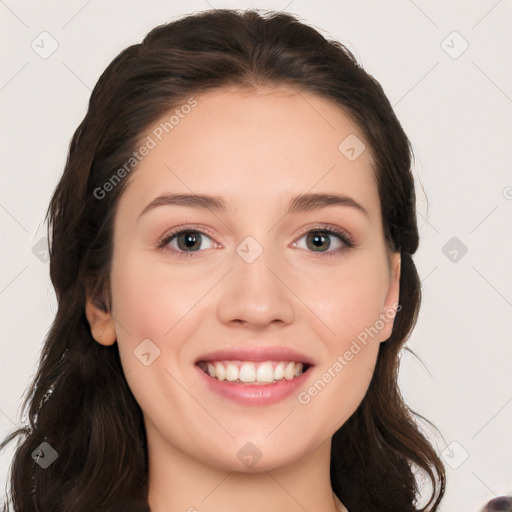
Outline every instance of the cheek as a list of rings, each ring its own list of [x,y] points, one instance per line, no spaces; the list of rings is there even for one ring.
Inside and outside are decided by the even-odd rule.
[[[172,273],[159,270],[146,260],[126,253],[125,257],[117,259],[112,271],[112,280],[113,316],[116,322],[117,344],[124,372],[129,386],[137,402],[148,417],[157,419],[162,413],[162,404],[166,404],[176,415],[186,417],[190,400],[180,400],[180,386],[176,382],[182,380],[180,363],[183,359],[186,340],[194,324],[189,320],[190,310],[204,291],[191,279],[185,294],[183,284],[169,278]]]
[[[312,308],[324,324],[329,327],[330,333],[324,336],[326,355],[317,371],[318,375],[310,388],[303,390],[303,394],[299,398],[299,403],[309,403],[311,421],[336,406],[337,414],[328,415],[329,428],[333,432],[346,422],[363,400],[373,375],[380,347],[382,323],[380,319],[389,284],[385,259],[365,257],[359,253],[359,258],[352,261],[344,267],[335,275],[326,276],[323,287],[308,287],[315,292],[310,297],[315,306]],[[328,332],[321,326],[322,332]]]
[[[150,262],[134,256],[118,260],[112,274],[113,313],[119,325],[120,345],[126,344],[132,346],[137,344],[146,338],[152,339],[156,344],[160,345],[170,336],[170,332],[181,320],[186,317],[197,301],[204,293],[204,285],[201,280],[192,278],[187,280],[182,279],[164,265],[154,266]]]
[[[303,294],[307,296],[312,309],[320,320],[330,329],[330,335],[326,338],[332,340],[333,346],[341,350],[361,333],[370,328],[376,324],[382,311],[389,285],[386,262],[380,259],[359,257],[337,271],[325,275],[323,279],[316,279],[313,287],[309,280],[302,278]]]

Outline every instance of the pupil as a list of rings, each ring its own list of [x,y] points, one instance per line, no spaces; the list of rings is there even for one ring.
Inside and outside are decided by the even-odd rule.
[[[199,235],[197,234],[192,234],[188,233],[184,235],[183,236],[183,237],[185,241],[185,248],[188,249],[194,249],[196,250],[200,247],[194,248],[194,244],[198,244],[199,239]],[[200,241],[199,244],[200,246]]]
[[[326,243],[327,240],[327,245],[326,249],[328,249],[330,244],[328,243],[328,239],[323,232],[317,232],[321,234],[317,234],[312,236],[314,247],[317,247],[315,248],[321,247],[322,243]]]

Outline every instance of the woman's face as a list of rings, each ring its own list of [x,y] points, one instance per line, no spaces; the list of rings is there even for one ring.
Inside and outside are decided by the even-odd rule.
[[[298,460],[319,448],[352,414],[363,399],[372,377],[380,344],[390,336],[398,296],[400,254],[386,252],[377,185],[360,129],[334,104],[314,95],[283,88],[251,92],[233,89],[206,93],[185,104],[193,105],[165,115],[144,135],[139,166],[131,173],[129,186],[121,197],[114,225],[114,247],[111,273],[112,319],[88,306],[88,318],[105,332],[101,344],[117,342],[126,379],[144,415],[150,450],[188,457],[200,462],[234,471],[265,471]],[[108,335],[107,322],[116,329],[114,337]]]

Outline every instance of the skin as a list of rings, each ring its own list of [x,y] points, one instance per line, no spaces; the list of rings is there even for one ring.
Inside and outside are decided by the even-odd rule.
[[[315,364],[303,389],[307,390],[344,353],[363,330],[375,324],[381,314],[389,315],[399,298],[400,254],[389,252],[384,241],[379,197],[369,147],[354,161],[349,161],[337,147],[351,133],[364,140],[359,128],[333,103],[315,95],[286,88],[257,90],[223,89],[197,96],[198,105],[141,161],[119,203],[114,224],[114,247],[111,278],[112,312],[104,312],[88,298],[85,311],[95,340],[107,346],[117,342],[126,379],[144,414],[149,452],[149,502],[153,512],[186,511],[336,511],[329,476],[331,437],[354,412],[365,395],[373,373],[380,344],[391,335],[392,318],[308,404],[299,403],[296,393],[276,404],[264,406],[241,405],[211,392],[197,375],[193,362],[208,351],[240,345],[293,347],[311,357]],[[366,208],[368,215],[348,206],[330,206],[314,211],[283,214],[291,197],[305,192],[343,193]],[[225,212],[176,205],[156,207],[137,219],[144,207],[160,194],[171,193],[200,193],[221,196],[231,205]],[[175,238],[167,251],[157,248],[158,239],[177,226],[208,231],[199,242],[201,250],[185,256],[186,246]],[[318,229],[319,222],[344,229],[353,237],[356,247],[348,248],[334,235],[316,253],[303,230]],[[160,355],[147,367],[134,356],[134,349],[147,337],[160,349]],[[250,264],[240,257],[235,249],[249,235],[261,245],[263,253]],[[261,459],[250,469],[237,458],[237,453],[248,441],[261,451]]]

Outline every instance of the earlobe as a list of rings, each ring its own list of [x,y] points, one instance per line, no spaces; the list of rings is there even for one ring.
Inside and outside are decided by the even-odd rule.
[[[114,344],[117,338],[114,321],[110,313],[99,303],[90,297],[86,297],[85,313],[91,329],[91,333],[94,339],[99,343],[106,346]]]

